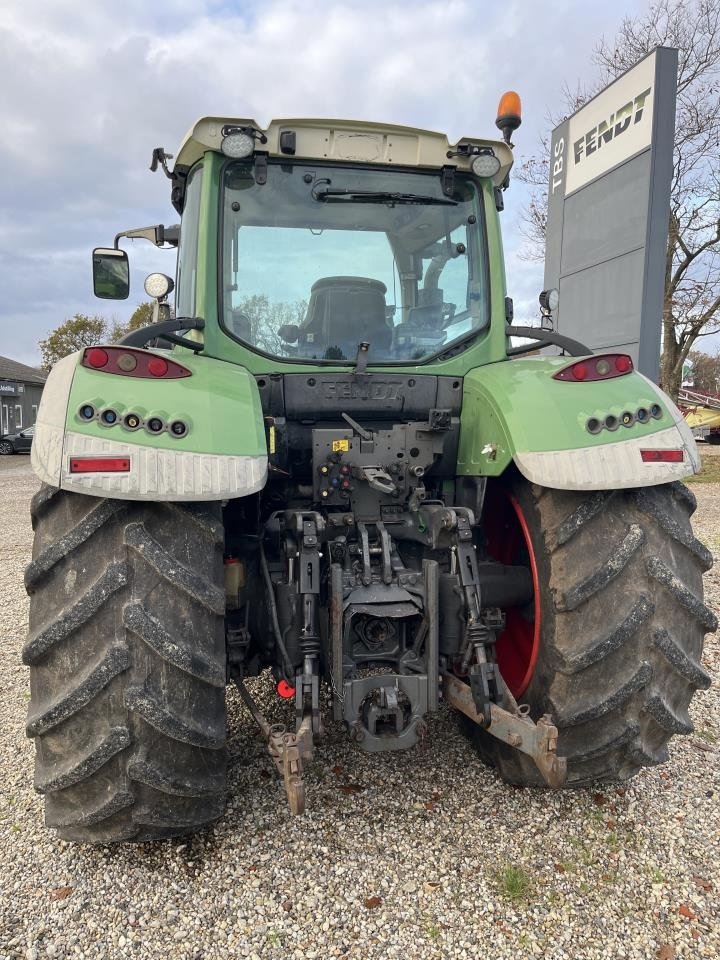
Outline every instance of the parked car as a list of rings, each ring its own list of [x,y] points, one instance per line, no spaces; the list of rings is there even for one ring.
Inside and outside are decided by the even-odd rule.
[[[34,426],[31,426],[15,434],[0,436],[0,455],[8,455],[21,452],[29,452],[31,447],[34,433]]]

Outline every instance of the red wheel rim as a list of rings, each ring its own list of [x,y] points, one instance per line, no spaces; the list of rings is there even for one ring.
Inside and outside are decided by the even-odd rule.
[[[496,654],[500,671],[511,692],[516,699],[526,691],[533,674],[539,653],[541,620],[539,583],[536,560],[527,523],[521,507],[517,500],[506,491],[496,488],[489,496],[485,512],[485,528],[488,552],[493,559],[505,564],[523,564],[529,566],[533,585],[532,618],[528,616],[528,608],[510,608],[505,610],[507,628],[499,635],[496,646]]]

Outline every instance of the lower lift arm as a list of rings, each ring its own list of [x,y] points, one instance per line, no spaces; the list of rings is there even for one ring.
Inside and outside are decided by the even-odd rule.
[[[476,709],[470,686],[455,676],[445,673],[443,679],[443,692],[447,702],[470,718],[474,722],[483,727],[492,735],[531,757],[543,778],[550,787],[557,788],[564,784],[567,774],[567,760],[557,756],[558,731],[546,713],[536,724],[519,708],[513,713],[494,703],[490,703],[490,724],[486,723],[485,717]]]

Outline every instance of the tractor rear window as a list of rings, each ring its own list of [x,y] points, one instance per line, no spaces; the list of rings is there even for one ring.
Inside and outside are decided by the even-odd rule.
[[[369,362],[415,362],[425,360],[485,327],[490,319],[484,227],[480,198],[472,178],[457,176],[452,196],[444,196],[439,175],[395,170],[269,163],[265,185],[256,184],[253,165],[241,160],[226,167],[222,217],[223,243],[222,269],[223,321],[226,331],[255,350],[283,359],[329,361],[355,360],[360,340],[370,342]]]

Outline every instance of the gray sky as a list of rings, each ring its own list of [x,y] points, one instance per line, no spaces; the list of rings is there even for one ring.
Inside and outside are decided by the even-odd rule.
[[[558,106],[562,84],[593,80],[592,48],[601,35],[612,36],[623,17],[645,9],[645,2],[610,0],[603,2],[460,0],[269,0],[232,3],[219,0],[125,0],[120,4],[52,0],[3,0],[0,10],[0,161],[0,353],[32,364],[39,360],[37,341],[64,319],[78,312],[127,318],[143,296],[142,279],[153,268],[174,274],[173,258],[140,241],[131,247],[132,287],[129,301],[113,305],[92,297],[89,254],[93,246],[110,244],[118,230],[178,219],[169,202],[168,180],[147,170],[153,146],[162,145],[172,153],[196,118],[209,114],[253,117],[262,125],[274,116],[320,116],[389,121],[442,130],[454,140],[464,135],[497,136],[494,120],[499,95],[508,88],[518,89],[523,99],[524,123],[515,136],[517,161],[535,148],[549,109]],[[516,183],[507,195],[503,222],[509,290],[519,319],[535,316],[543,269],[519,259],[522,188]]]

